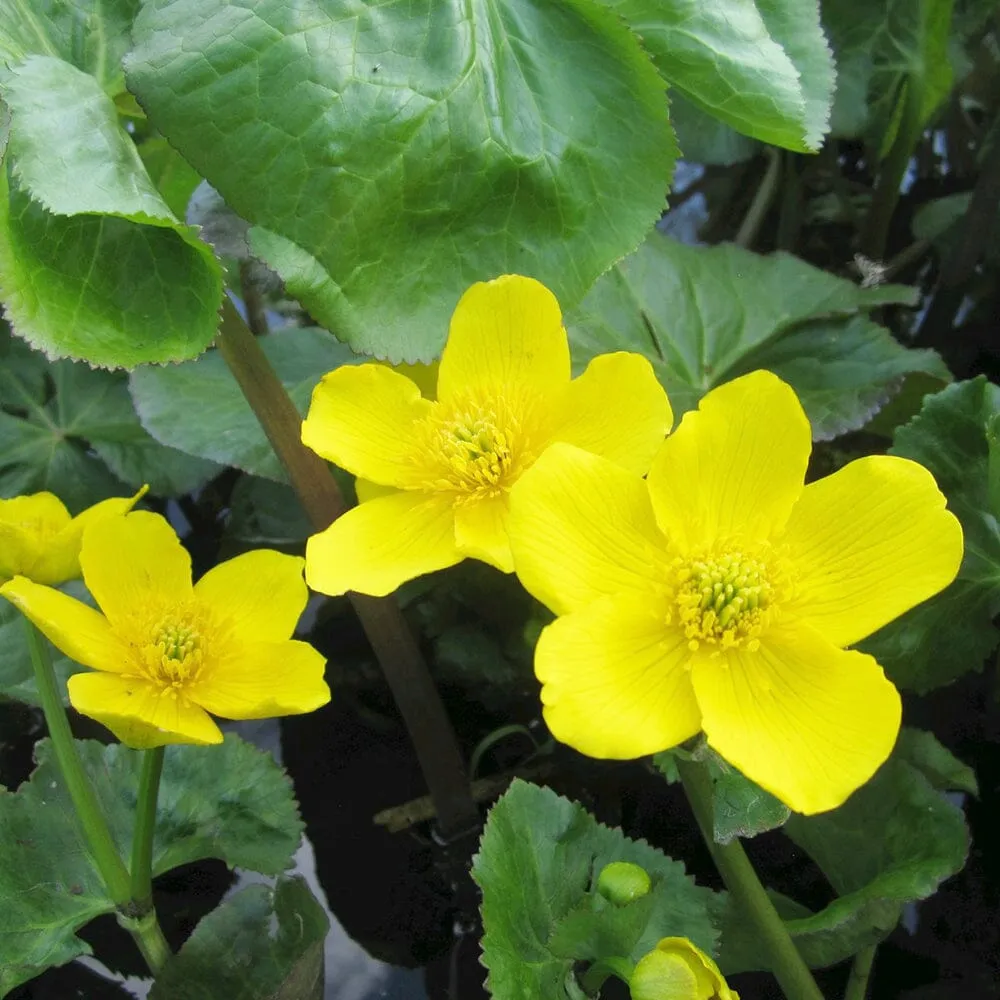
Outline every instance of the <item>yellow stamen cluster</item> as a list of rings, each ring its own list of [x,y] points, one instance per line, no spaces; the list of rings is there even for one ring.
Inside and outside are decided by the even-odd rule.
[[[201,632],[194,615],[167,615],[157,621],[151,631],[151,641],[144,647],[142,656],[144,671],[150,679],[169,689],[178,689],[196,678],[201,669],[203,661],[204,644]]]
[[[512,485],[525,463],[525,435],[520,421],[502,399],[469,399],[449,406],[427,420],[425,456],[429,461],[431,476],[426,485],[429,489],[453,492],[461,497],[478,498],[498,495]]]
[[[759,638],[766,614],[773,602],[774,589],[764,563],[739,551],[730,551],[723,554],[689,561],[678,567],[675,598],[678,617],[692,651],[698,649],[701,642],[720,645],[724,649],[743,646],[752,651],[759,647]]]

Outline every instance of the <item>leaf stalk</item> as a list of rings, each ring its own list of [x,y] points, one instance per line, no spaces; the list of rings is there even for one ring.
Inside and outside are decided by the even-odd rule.
[[[131,901],[129,878],[108,825],[80,759],[58,688],[50,656],[38,630],[25,618],[29,652],[46,723],[60,773],[68,791],[92,859],[111,899],[120,908],[127,907]]]
[[[136,817],[133,835],[130,871],[131,899],[145,910],[152,909],[152,856],[158,795],[165,753],[165,748],[161,746],[142,752],[141,766]]]
[[[753,868],[738,838],[726,844],[716,843],[713,834],[713,786],[707,766],[703,762],[678,759],[676,763],[683,787],[705,842],[720,874],[736,905],[757,931],[780,986],[788,1000],[823,1000],[823,996]]]

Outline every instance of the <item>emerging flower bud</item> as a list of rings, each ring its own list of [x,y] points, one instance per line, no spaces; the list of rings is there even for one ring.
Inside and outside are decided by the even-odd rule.
[[[16,576],[22,576],[36,583],[55,586],[80,576],[79,558],[84,528],[101,517],[126,514],[147,490],[146,486],[129,498],[114,497],[94,505],[72,518],[65,506],[53,493],[43,492],[0,501],[0,584]]]
[[[597,880],[597,890],[605,898],[617,906],[623,906],[649,893],[651,886],[650,876],[641,866],[628,862],[611,862],[603,868]]]
[[[670,937],[661,940],[656,947],[638,962],[629,983],[631,1000],[739,1000],[738,994],[729,988],[715,962],[686,938]]]

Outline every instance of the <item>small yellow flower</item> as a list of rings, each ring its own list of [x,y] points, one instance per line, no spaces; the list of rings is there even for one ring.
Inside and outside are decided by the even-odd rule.
[[[43,492],[0,501],[0,584],[16,576],[24,576],[40,584],[57,585],[80,576],[79,554],[84,528],[101,516],[125,514],[145,492],[145,488],[130,498],[111,498],[94,505],[72,518],[64,505],[53,493]]]
[[[962,531],[927,469],[903,458],[881,456],[858,459],[825,479],[803,486],[811,446],[809,424],[792,389],[769,372],[757,371],[709,392],[660,448],[646,480],[580,450],[557,444],[523,477],[512,493],[511,536],[518,574],[529,591],[562,616],[542,631],[535,657],[546,721],[557,738],[596,758],[633,758],[670,748],[702,731],[716,751],[799,813],[815,813],[835,807],[871,776],[893,748],[900,721],[900,696],[872,657],[846,648],[945,587],[954,578],[962,557]]]
[[[455,309],[437,377],[436,399],[426,398],[412,379],[382,364],[347,365],[327,374],[315,390],[301,438],[314,451],[357,476],[360,504],[307,543],[306,575],[311,588],[333,596],[351,590],[380,597],[412,578],[474,557],[510,573],[513,567],[507,531],[509,489],[553,441],[568,441],[643,475],[672,421],[669,404],[648,362],[638,354],[618,353],[595,358],[581,376],[571,381],[568,342],[557,301],[542,284],[525,276],[509,275],[470,287]]]
[[[670,937],[661,940],[656,947],[638,962],[629,983],[631,1000],[739,1000],[739,995],[729,987],[714,961],[686,938]]]
[[[159,514],[136,512],[97,520],[86,528],[80,558],[84,581],[104,614],[57,590],[18,577],[0,587],[0,593],[13,603],[66,655],[96,672],[74,674],[68,681],[69,698],[75,709],[107,726],[122,742],[139,749],[174,743],[214,744],[223,737],[209,713],[231,719],[254,719],[312,711],[329,701],[329,690],[323,678],[324,658],[307,643],[289,640],[307,600],[301,559],[267,550],[252,551],[216,566],[192,586],[190,559],[173,530]]]

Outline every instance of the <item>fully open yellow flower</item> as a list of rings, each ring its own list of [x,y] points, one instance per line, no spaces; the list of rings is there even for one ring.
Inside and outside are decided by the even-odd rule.
[[[253,719],[312,711],[329,701],[330,692],[323,678],[325,659],[307,643],[289,640],[307,600],[302,559],[267,550],[249,552],[214,567],[192,586],[190,558],[166,521],[156,514],[138,512],[98,520],[86,528],[80,558],[84,581],[104,614],[59,591],[18,576],[0,588],[0,593],[18,607],[66,655],[96,672],[74,674],[68,681],[70,701],[78,711],[103,723],[123,742],[138,749],[174,743],[210,744],[222,742],[222,734],[208,713],[231,719]]]
[[[618,353],[596,357],[581,376],[571,381],[569,347],[557,300],[539,281],[510,274],[487,283],[476,283],[464,294],[453,315],[438,374],[436,399],[425,398],[416,384],[401,373],[379,364],[341,367],[325,376],[316,388],[301,439],[317,453],[359,477],[360,504],[308,541],[306,577],[313,590],[336,595],[350,590],[383,597],[411,578],[474,557],[510,573],[513,567],[507,531],[509,489],[552,441],[568,441],[643,475],[673,421],[667,399],[648,362],[638,354]]]
[[[118,515],[126,513],[144,493],[144,489],[131,498],[112,498],[91,506],[75,517],[71,517],[65,505],[53,493],[43,492],[0,501],[0,583],[19,575],[43,584],[57,585],[80,576],[79,554],[84,528],[98,518],[108,515]]]
[[[660,940],[656,947],[639,960],[629,982],[631,1000],[740,1000],[737,992],[729,987],[715,962],[688,939],[680,937],[669,937]]]
[[[801,813],[832,809],[869,778],[892,750],[900,722],[900,697],[873,657],[846,648],[945,587],[955,577],[962,555],[962,532],[929,472],[913,461],[883,456],[863,458],[808,486],[803,485],[811,445],[809,424],[792,389],[769,372],[754,372],[711,391],[663,444],[646,480],[568,445],[554,446],[521,480],[512,493],[511,536],[518,574],[528,589],[561,616],[540,635],[535,662],[548,724],[557,738],[594,757],[631,758],[670,748],[704,730],[711,746],[748,776]]]

